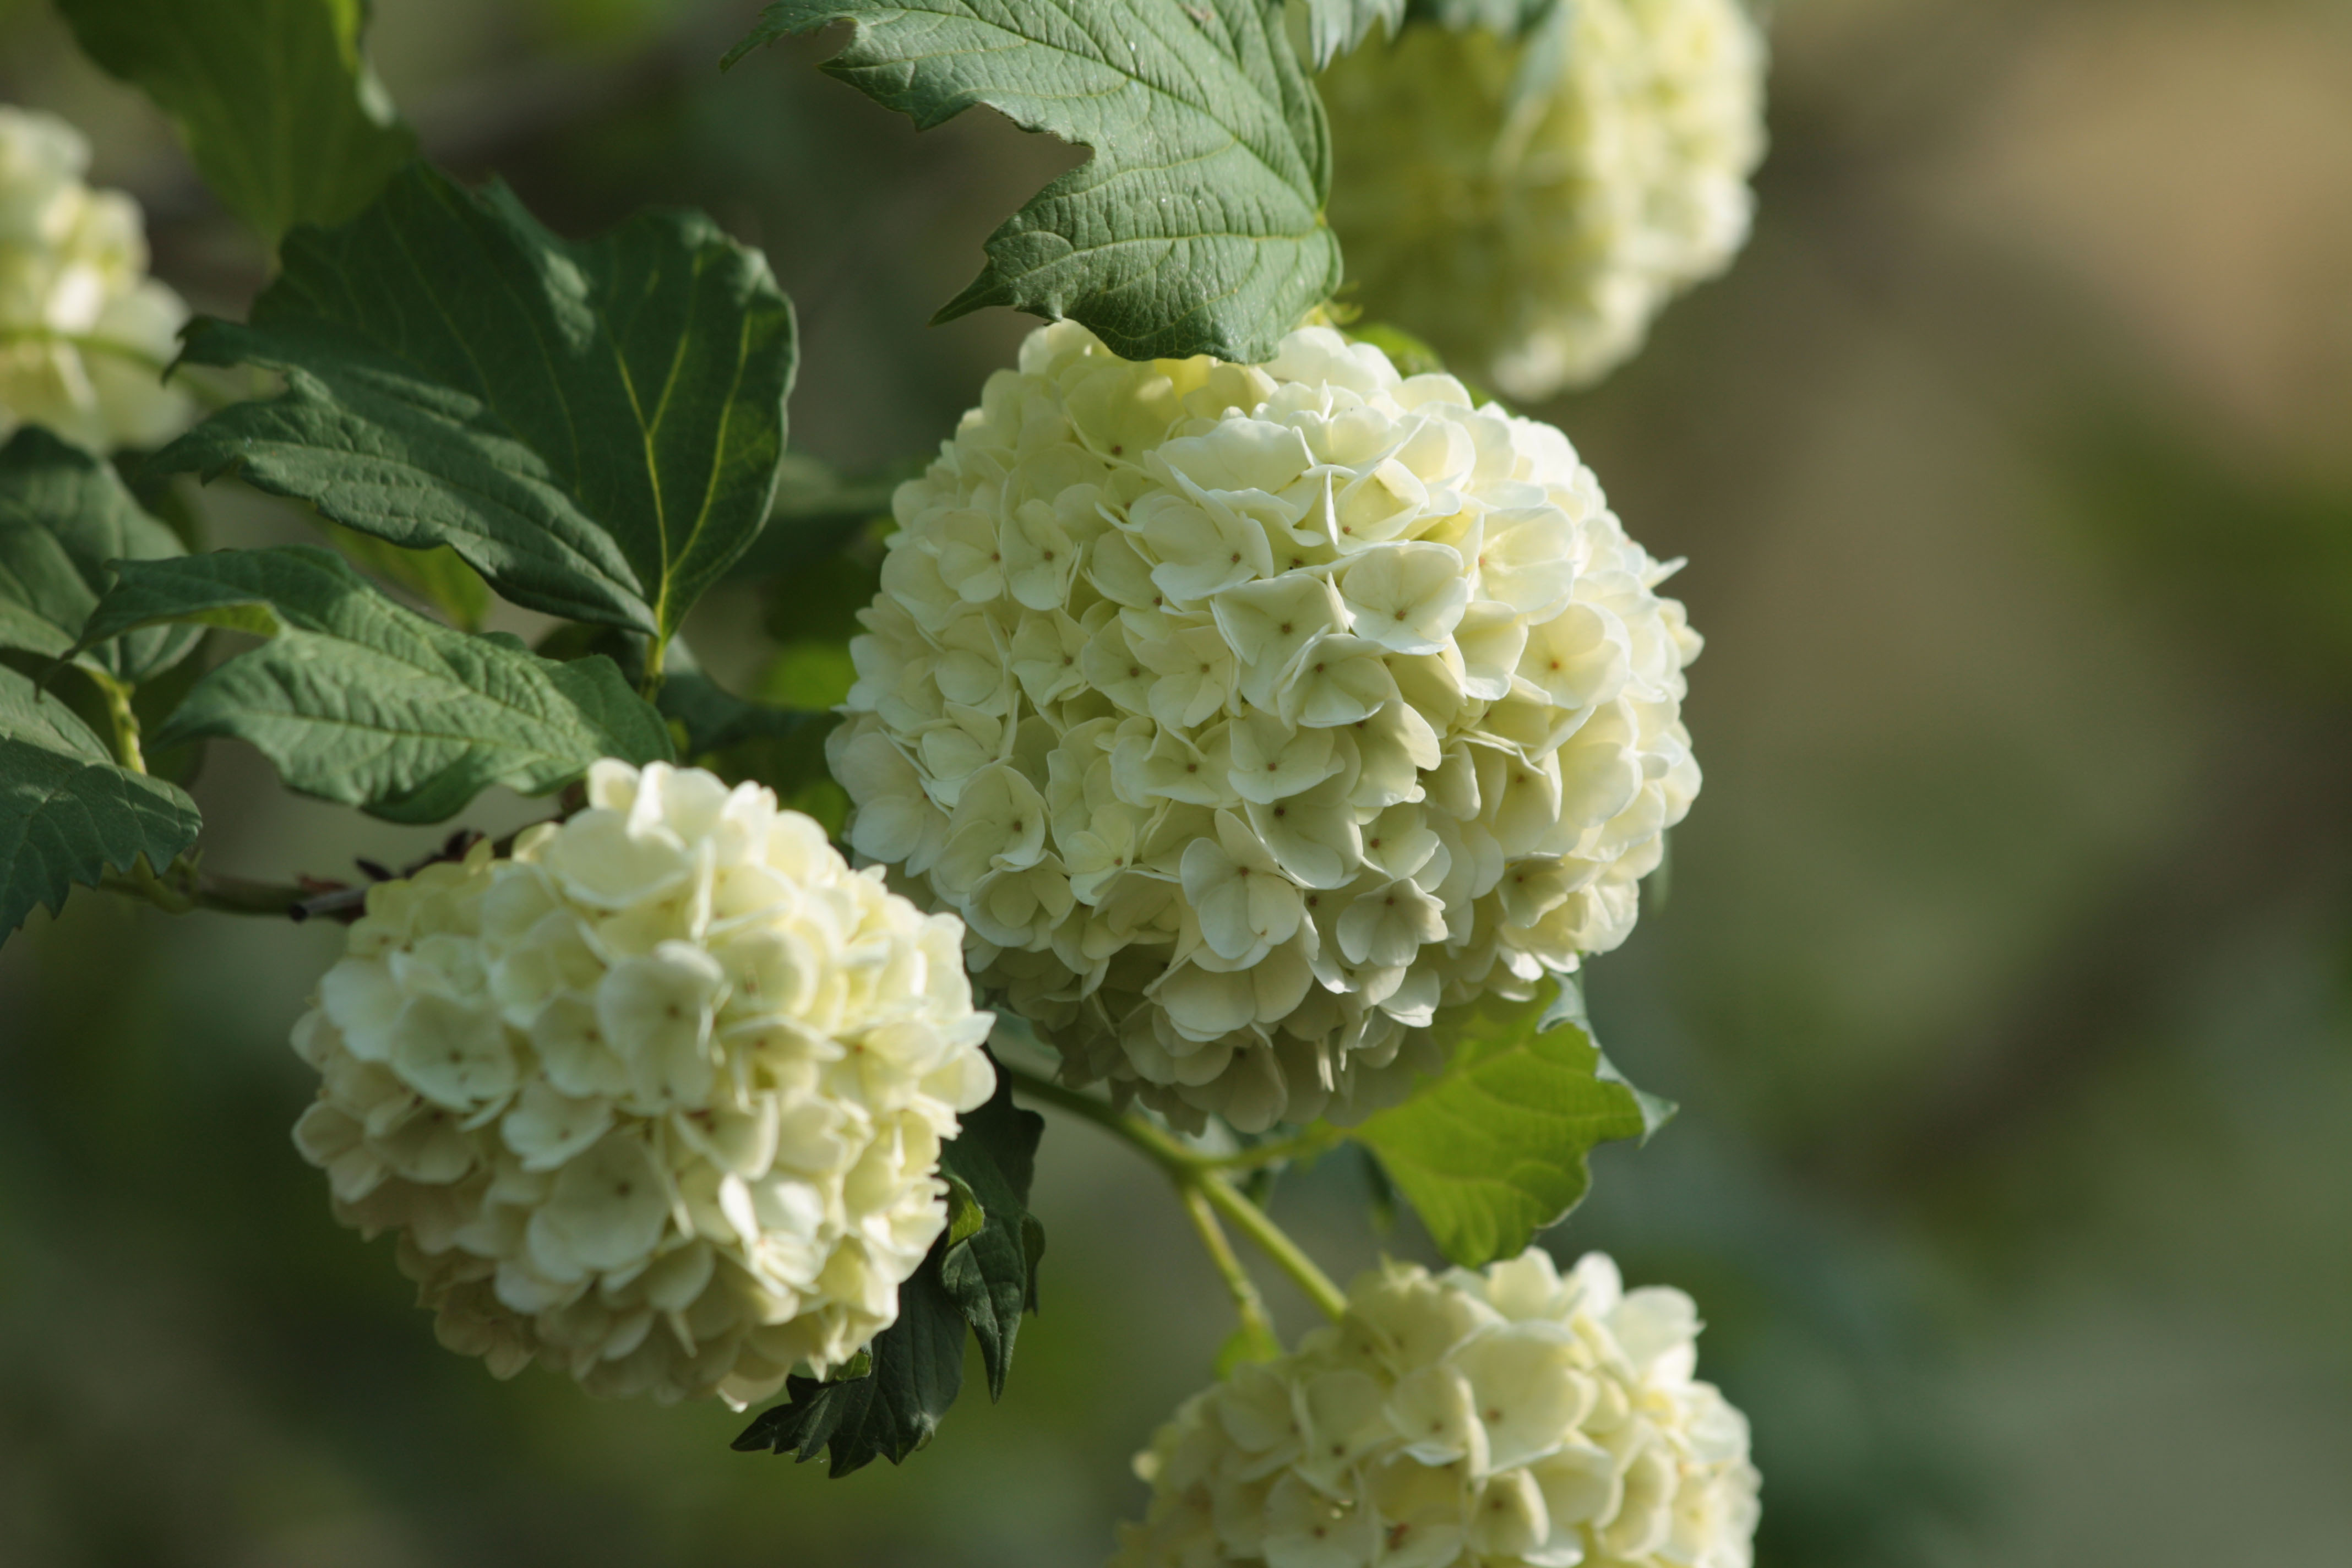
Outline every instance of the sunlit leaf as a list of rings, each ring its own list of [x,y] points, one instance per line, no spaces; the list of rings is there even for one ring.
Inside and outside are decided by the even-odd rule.
[[[546,231],[499,185],[474,193],[423,165],[410,165],[350,225],[290,237],[281,276],[256,300],[248,325],[203,319],[189,329],[186,360],[205,365],[252,364],[285,374],[284,394],[219,412],[153,459],[162,469],[237,474],[261,489],[309,502],[329,519],[409,549],[446,544],[509,600],[550,614],[668,636],[761,529],[775,486],[796,355],[793,314],[761,258],[695,214],[644,214],[600,240],[572,245]]]
[[[1023,125],[1094,149],[1090,162],[1053,182],[990,236],[982,274],[938,314],[942,321],[994,304],[1082,322],[1129,359],[1205,353],[1254,363],[1272,357],[1279,339],[1339,285],[1339,249],[1322,216],[1331,174],[1324,110],[1286,37],[1281,6],[1260,0],[1092,0],[1082,5],[1040,5],[1013,0],[785,0],[769,6],[730,63],[755,47],[846,19],[856,26],[848,46],[824,68],[928,129],[982,104]]]
[[[1589,1189],[1588,1154],[1601,1142],[1644,1138],[1672,1114],[1672,1105],[1635,1089],[1619,1076],[1592,1040],[1572,989],[1550,984],[1525,1003],[1487,997],[1439,1014],[1435,1026],[1449,1050],[1448,1066],[1403,1103],[1377,1113],[1353,1131],[1352,1137],[1370,1148],[1448,1258],[1469,1268],[1520,1252],[1535,1234],[1564,1218]]]
[[[90,643],[164,621],[221,626],[270,639],[207,673],[157,733],[160,745],[213,735],[247,741],[270,758],[289,787],[404,823],[447,818],[492,784],[541,795],[576,780],[600,756],[641,763],[670,756],[667,729],[606,658],[557,663],[534,655],[509,636],[467,636],[399,605],[328,551],[296,545],[126,564],[85,633]]]

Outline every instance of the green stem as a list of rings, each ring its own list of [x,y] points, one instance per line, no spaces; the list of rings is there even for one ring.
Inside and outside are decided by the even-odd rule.
[[[1278,1347],[1279,1342],[1259,1290],[1234,1251],[1206,1194],[1198,1185],[1181,1185],[1179,1190],[1184,1206],[1212,1261],[1231,1293],[1242,1332],[1258,1343]]]
[[[1000,1067],[1019,1092],[1093,1122],[1129,1143],[1163,1168],[1189,1208],[1197,1199],[1248,1237],[1328,1317],[1336,1321],[1345,1312],[1345,1295],[1266,1214],[1234,1187],[1224,1173],[1230,1158],[1199,1154],[1161,1129],[1066,1087],[1013,1068]]]
[[[646,637],[644,671],[640,682],[640,695],[649,703],[656,700],[663,684],[667,642],[657,635]]]
[[[141,742],[141,726],[132,706],[133,686],[93,670],[87,672],[104,698],[110,720],[113,747],[119,763],[129,771],[144,774],[147,771]]]
[[[1221,1175],[1211,1173],[1201,1178],[1198,1187],[1212,1205],[1259,1247],[1302,1290],[1327,1317],[1337,1322],[1344,1316],[1347,1304],[1345,1295],[1274,1221]]]
[[[99,883],[101,889],[146,901],[176,915],[201,909],[219,912],[286,918],[296,905],[312,896],[301,888],[201,873],[184,858],[174,861],[159,875],[142,862],[129,874],[107,871]]]
[[[1174,1179],[1182,1182],[1209,1170],[1208,1160],[1154,1125],[1119,1111],[1108,1104],[1050,1080],[1000,1064],[1000,1068],[1021,1093],[1095,1123],[1136,1147],[1161,1166]]]

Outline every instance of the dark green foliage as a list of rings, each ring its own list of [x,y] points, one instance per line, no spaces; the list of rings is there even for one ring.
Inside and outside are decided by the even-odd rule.
[[[1023,1313],[1036,1309],[1036,1270],[1045,1245],[1042,1224],[1025,1208],[1034,1173],[1034,1154],[1045,1126],[1041,1115],[1013,1106],[1009,1081],[1001,1073],[995,1092],[987,1103],[964,1117],[961,1134],[944,1147],[942,1169],[965,1185],[982,1210],[982,1225],[970,1237],[952,1240],[941,1258],[942,1283],[978,1341],[992,1398],[1001,1397]]]
[[[225,409],[157,456],[160,469],[237,474],[261,489],[308,502],[331,520],[413,550],[446,544],[513,602],[551,614],[667,636],[761,531],[775,488],[796,356],[793,314],[759,254],[736,244],[699,215],[646,213],[599,241],[572,245],[541,227],[501,185],[476,193],[415,163],[352,223],[289,237],[283,274],[256,300],[248,325],[202,319],[189,329],[186,361],[205,365],[249,364],[285,374],[284,395]]]
[[[112,468],[103,460],[35,426],[26,426],[0,450],[0,647],[53,658],[74,648],[84,623],[110,583],[110,562],[179,556],[183,548],[173,531],[141,510]],[[95,673],[123,684],[142,681],[178,662],[194,645],[200,633],[184,626],[168,626],[131,635],[102,647],[80,651],[77,662]]]
[[[158,870],[194,843],[200,825],[196,807],[176,785],[116,765],[106,745],[57,699],[40,691],[27,677],[0,667],[0,939],[19,927],[37,903],[59,910],[71,882],[95,887],[107,869],[129,872],[142,859]]]
[[[595,657],[561,665],[534,655],[509,636],[467,636],[398,605],[330,552],[296,545],[125,564],[84,635],[91,647],[142,626],[172,622],[220,626],[271,639],[206,674],[156,736],[162,745],[209,735],[245,739],[271,758],[289,787],[399,822],[433,822],[453,816],[491,784],[541,795],[574,781],[599,756],[642,763],[671,755],[667,728],[608,659]]]

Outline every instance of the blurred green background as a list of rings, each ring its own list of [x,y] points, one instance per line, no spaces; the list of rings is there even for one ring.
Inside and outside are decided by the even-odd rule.
[[[1615,1250],[1635,1279],[1687,1286],[1710,1321],[1702,1363],[1755,1418],[1768,1567],[2336,1568],[2352,1523],[2352,10],[2337,0],[1783,0],[1758,235],[1737,270],[1666,313],[1648,353],[1601,389],[1552,407],[1640,539],[1694,563],[1677,582],[1708,642],[1687,711],[1709,781],[1634,939],[1591,971],[1591,1012],[1619,1064],[1685,1110],[1650,1148],[1601,1154],[1594,1198],[1549,1242]],[[1213,1279],[1154,1174],[1082,1125],[1049,1131],[1036,1202],[1051,1234],[1043,1297],[1002,1405],[973,1385],[928,1452],[849,1478],[729,1450],[730,1412],[601,1404],[538,1372],[504,1384],[436,1347],[388,1254],[338,1229],[286,1131],[310,1091],[284,1034],[339,932],[132,908],[87,892],[0,950],[0,1564],[373,1568],[482,1564],[1007,1568],[1097,1563],[1141,1495],[1127,1458],[1205,1373],[1229,1322]],[[559,230],[592,234],[646,202],[701,205],[770,255],[806,328],[794,445],[846,465],[884,463],[935,444],[1028,324],[1003,311],[930,330],[994,220],[1075,155],[978,113],[924,136],[810,68],[829,42],[777,49],[718,75],[752,0],[381,0],[373,55],[432,154],[467,176],[501,174]],[[0,99],[58,109],[94,134],[100,178],[147,203],[159,270],[201,307],[236,314],[261,276],[257,252],[209,204],[153,112],[75,60],[46,4],[0,0]],[[217,745],[197,786],[216,868],[275,879],[414,856],[430,839],[285,796],[257,759]],[[1337,1273],[1426,1241],[1368,1226],[1361,1171],[1341,1159],[1286,1183],[1275,1205]],[[705,655],[740,677],[772,652],[744,589],[702,616]],[[222,543],[303,537],[301,521],[223,489],[206,498]],[[538,808],[488,799],[467,820],[496,831]]]

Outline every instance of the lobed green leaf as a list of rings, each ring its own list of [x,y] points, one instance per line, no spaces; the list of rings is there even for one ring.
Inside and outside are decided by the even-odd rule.
[[[1552,982],[1533,999],[1518,1003],[1490,996],[1438,1014],[1437,1027],[1449,1047],[1449,1065],[1403,1103],[1374,1114],[1350,1134],[1372,1152],[1448,1258],[1465,1267],[1478,1267],[1522,1251],[1536,1233],[1564,1219],[1589,1189],[1588,1153],[1601,1142],[1645,1138],[1672,1114],[1672,1105],[1636,1089],[1617,1074],[1592,1039],[1573,987]]]
[[[189,329],[184,361],[205,365],[251,364],[285,374],[284,394],[219,412],[155,458],[161,469],[236,474],[263,490],[305,501],[332,521],[412,550],[446,544],[510,601],[553,615],[667,637],[761,530],[776,486],[796,356],[794,315],[760,254],[736,244],[699,214],[643,214],[599,241],[572,245],[543,229],[501,185],[471,192],[424,164],[411,164],[351,224],[290,236],[280,277],[257,299],[247,325],[202,318]]]
[[[120,578],[94,612],[83,639],[90,647],[138,628],[168,622],[220,626],[270,638],[206,674],[156,734],[161,746],[214,735],[246,740],[268,756],[290,788],[403,823],[442,821],[493,784],[536,795],[562,787],[604,755],[641,763],[671,756],[668,734],[657,713],[631,689],[611,660],[598,656],[562,665],[535,656],[509,636],[467,636],[399,605],[327,550],[290,546],[121,564]]]
[[[141,509],[109,462],[37,426],[26,426],[0,449],[0,647],[52,658],[73,651],[84,624],[110,583],[109,563],[127,559],[162,559],[184,553],[174,532]],[[82,650],[76,661],[97,674],[127,685],[143,681],[175,664],[192,649],[200,633],[179,626],[136,633],[101,648]]]
[[[160,869],[194,843],[201,823],[196,807],[176,785],[116,765],[107,747],[58,700],[16,671],[0,666],[0,937],[19,928],[37,904],[58,912],[72,883],[96,887],[108,868],[128,873],[142,860]]]
[[[1255,363],[1271,358],[1281,337],[1337,289],[1341,275],[1339,246],[1321,216],[1331,179],[1328,132],[1321,104],[1291,47],[1279,4],[1252,0],[783,0],[770,5],[728,62],[763,44],[845,20],[855,26],[849,45],[824,68],[927,130],[978,104],[995,109],[1022,126],[1092,148],[1093,159],[1049,184],[989,237],[985,268],[936,319],[947,321],[992,304],[1082,322],[1128,359],[1203,354]]]
[[[172,120],[199,172],[222,202],[274,246],[297,223],[339,224],[357,213],[414,153],[414,136],[398,121],[362,54],[361,38],[369,14],[365,0],[57,0],[84,52],[107,72],[142,89]]]

